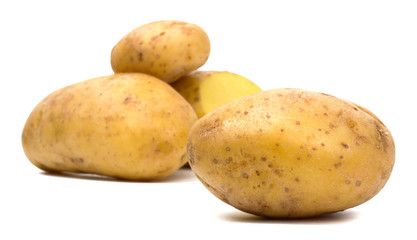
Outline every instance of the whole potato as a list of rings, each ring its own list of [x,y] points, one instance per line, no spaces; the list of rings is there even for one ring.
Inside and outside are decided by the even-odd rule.
[[[132,180],[150,180],[168,176],[182,166],[186,161],[186,142],[189,130],[198,117],[185,99],[166,83],[154,77],[139,73],[119,74],[95,78],[74,84],[55,91],[40,102],[31,113],[24,127],[22,135],[22,142],[24,151],[29,160],[36,166],[47,171],[91,173]]]
[[[371,112],[357,105],[329,95],[298,89],[277,89],[254,94],[237,100],[222,107],[199,119],[191,129],[187,147],[187,154],[191,168],[204,185],[215,195],[225,202],[243,211],[261,216],[287,218],[309,217],[343,210],[356,206],[369,200],[381,190],[389,178],[394,165],[395,151],[393,138],[384,124]]]
[[[196,112],[199,118],[225,104],[242,97],[262,91],[257,85],[241,75],[225,71],[195,71],[189,74],[188,74],[172,84],[173,87],[189,102]]]
[[[117,43],[112,50],[111,55],[111,65],[115,73],[124,72],[137,72],[146,73],[157,77],[164,81],[170,83],[175,81],[181,77],[197,69],[207,61],[210,51],[210,42],[206,33],[197,25],[180,21],[166,20],[149,23],[141,26],[130,32]]]

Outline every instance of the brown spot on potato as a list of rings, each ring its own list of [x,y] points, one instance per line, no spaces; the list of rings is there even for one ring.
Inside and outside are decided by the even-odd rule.
[[[138,57],[139,61],[143,61],[144,60],[144,56],[142,52],[140,50],[138,53]]]
[[[247,115],[248,113],[248,111],[246,111],[245,110],[244,115]]]
[[[342,166],[342,164],[343,163],[339,162],[333,165],[335,166],[333,167],[337,168]]]
[[[285,187],[284,190],[287,194],[289,192],[289,188]]]
[[[214,157],[213,161],[216,165],[218,162],[219,161],[215,158]]]
[[[345,180],[345,184],[350,184],[350,180]]]
[[[232,149],[230,147],[226,147],[226,151],[230,151]]]
[[[293,179],[297,182],[301,181],[298,179],[300,178],[298,178]]]
[[[350,148],[349,147],[349,145],[345,143],[341,143],[342,146],[346,149]]]
[[[127,104],[131,102],[132,102],[132,98],[133,97],[129,96],[124,99],[123,104]]]
[[[355,184],[358,188],[361,184],[361,181],[357,180]]]
[[[296,121],[296,125],[300,125],[300,121]]]
[[[265,157],[261,157],[261,158],[262,161],[266,161],[268,159]]]
[[[84,159],[82,158],[70,158],[70,161],[75,164],[80,164],[84,163]]]
[[[250,176],[246,173],[244,173],[242,174],[243,178],[248,178]]]

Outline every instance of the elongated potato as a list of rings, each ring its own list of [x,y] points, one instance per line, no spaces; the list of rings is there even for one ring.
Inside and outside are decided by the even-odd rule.
[[[172,85],[191,105],[196,112],[199,118],[225,104],[242,97],[262,91],[257,85],[241,75],[225,71],[195,71],[174,82]]]
[[[96,78],[74,84],[54,92],[41,101],[31,113],[25,125],[22,135],[22,142],[25,153],[29,160],[36,166],[47,171],[91,173],[132,180],[148,180],[160,178],[170,175],[186,162],[185,152],[188,132],[197,117],[191,106],[172,87],[156,78],[145,74],[134,73],[132,74],[118,74]]]
[[[168,20],[163,20],[149,23],[141,26],[130,32],[117,43],[112,50],[111,55],[111,65],[115,73],[126,72],[139,72],[149,74],[169,83],[173,82],[185,75],[197,69],[207,61],[210,51],[210,42],[206,33],[198,26],[194,24],[180,21]]]
[[[187,147],[188,160],[192,169],[204,185],[216,196],[227,203],[243,211],[262,216],[286,218],[297,218],[315,216],[339,211],[354,207],[369,200],[381,190],[390,176],[395,160],[395,149],[393,137],[385,126],[374,114],[362,107],[335,97],[310,91],[297,89],[277,89],[254,94],[227,104],[199,119],[191,129]]]

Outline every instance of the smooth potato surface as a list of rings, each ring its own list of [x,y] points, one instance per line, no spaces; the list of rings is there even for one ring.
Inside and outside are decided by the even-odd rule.
[[[237,100],[210,113],[197,121],[190,132],[187,148],[188,161],[195,174],[212,193],[225,202],[243,211],[262,216],[284,218],[295,218],[308,217],[340,211],[356,206],[369,200],[381,190],[389,178],[394,165],[395,149],[393,138],[383,123],[371,112],[357,105],[329,95],[298,89],[277,89],[254,94]]]
[[[111,55],[111,65],[115,73],[124,72],[139,72],[149,74],[169,83],[173,82],[185,75],[197,69],[207,61],[210,51],[210,42],[208,37],[202,28],[194,24],[180,21],[168,20],[163,20],[149,23],[141,26],[130,32],[117,43],[112,50]]]
[[[195,71],[175,81],[172,85],[191,105],[196,112],[199,118],[216,109],[221,106],[240,98],[248,95],[262,91],[257,85],[241,75],[225,71]]]
[[[186,162],[185,150],[188,133],[192,125],[198,119],[192,108],[172,87],[156,78],[145,74],[133,73],[131,74],[118,74],[96,78],[77,83],[55,91],[40,102],[31,113],[24,127],[22,135],[22,142],[25,153],[29,160],[36,166],[47,171],[91,173],[132,180],[148,180],[160,178],[170,175]]]

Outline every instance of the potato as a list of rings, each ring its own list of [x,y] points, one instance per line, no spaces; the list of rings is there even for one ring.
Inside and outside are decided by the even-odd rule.
[[[197,69],[207,61],[210,51],[210,42],[206,33],[198,26],[194,24],[178,21],[165,20],[153,22],[140,26],[129,33],[118,42],[111,51],[111,65],[115,73],[126,72],[139,72],[149,74],[157,77],[164,81],[170,83],[175,81],[181,77]]]
[[[227,104],[199,119],[190,131],[187,147],[187,154],[191,168],[204,185],[218,198],[240,210],[260,216],[283,218],[298,218],[316,216],[327,213],[331,213],[351,208],[369,200],[381,190],[389,178],[394,165],[395,151],[393,138],[384,124],[373,114],[364,108],[350,102],[328,95],[300,89],[275,89],[251,95]]]
[[[192,106],[196,112],[198,117],[200,118],[210,112],[225,104],[242,97],[262,91],[258,86],[246,78],[237,74],[225,71],[195,71],[174,82],[172,85]]]
[[[126,73],[95,78],[74,84],[54,92],[41,101],[31,113],[24,127],[22,135],[22,142],[25,154],[34,165],[47,171],[92,173],[130,180],[149,180],[161,178],[169,175],[182,166],[186,161],[185,151],[188,132],[192,125],[197,119],[195,112],[185,99],[166,83],[149,75],[138,73]]]

